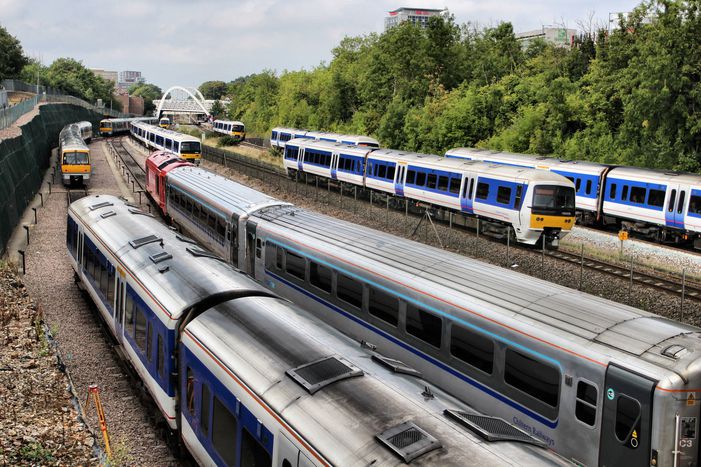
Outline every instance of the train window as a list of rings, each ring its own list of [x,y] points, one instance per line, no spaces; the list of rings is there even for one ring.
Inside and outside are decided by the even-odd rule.
[[[304,258],[300,256],[289,251],[286,251],[286,272],[289,274],[302,280],[305,280],[305,276],[306,262]]]
[[[612,200],[616,198],[616,190],[617,188],[615,183],[613,183],[610,185],[609,198],[612,199]]]
[[[470,181],[470,185],[468,193],[468,198],[471,199],[473,198],[474,186],[475,180],[473,177]]]
[[[329,293],[331,293],[332,289],[332,273],[330,269],[315,262],[310,261],[310,283],[320,289]]]
[[[451,326],[450,351],[452,355],[473,367],[491,375],[493,369],[494,349],[494,344],[492,340],[480,334],[466,328],[454,324]]]
[[[456,195],[460,193],[461,178],[457,176],[454,176],[450,178],[450,183],[449,192]]]
[[[133,335],[134,313],[134,301],[128,289],[126,296],[125,305],[125,330]]]
[[[658,207],[662,207],[664,202],[665,192],[661,190],[654,189],[650,189],[648,195],[648,199],[647,204],[651,206]]]
[[[587,195],[591,194],[592,185],[592,181],[591,180],[587,180],[586,184],[586,188],[585,192]]]
[[[523,185],[518,185],[516,189],[516,196],[514,204],[514,208],[518,210],[521,206],[522,199]]]
[[[617,400],[616,408],[615,433],[619,441],[626,442],[636,425],[640,417],[641,407],[638,401],[625,395],[621,394]]]
[[[684,207],[685,195],[685,191],[681,190],[679,195],[679,199],[677,207],[677,213],[680,214],[683,212]]]
[[[507,205],[510,204],[511,196],[511,187],[500,186],[498,187],[497,196],[497,202],[501,204]]]
[[[641,187],[637,187],[633,186],[630,191],[630,200],[632,203],[643,204],[645,203],[646,189]]]
[[[343,274],[339,273],[337,277],[337,285],[336,294],[339,299],[358,308],[362,308],[362,302],[363,288],[362,283]]]
[[[277,140],[278,138],[278,133],[275,131],[273,131],[271,137],[272,140]]]
[[[425,186],[426,184],[426,173],[424,172],[417,172],[416,181],[416,185],[419,186]]]
[[[203,383],[202,387],[200,409],[200,425],[201,429],[205,436],[207,436],[209,432],[210,410],[210,403],[211,395],[210,390],[208,385]]]
[[[186,401],[187,411],[192,415],[194,415],[194,388],[195,384],[194,375],[192,369],[188,366],[186,369]]]
[[[485,183],[481,182],[479,182],[477,186],[476,198],[479,199],[487,199],[489,194],[489,185]]]
[[[690,196],[690,200],[688,212],[690,214],[701,214],[701,196],[695,195]]]
[[[235,465],[237,445],[236,447],[237,433],[237,421],[235,417],[219,399],[215,394],[213,399],[212,422],[212,443],[215,449],[226,465],[231,466]]]
[[[242,431],[242,444],[240,458],[240,465],[244,466],[263,467],[272,465],[272,460],[270,454],[266,451],[265,447],[254,438],[245,427]]]
[[[581,178],[577,178],[575,184],[575,191],[578,193],[580,191],[582,179]]]
[[[668,212],[672,212],[674,208],[674,206],[676,195],[677,190],[675,189],[673,189],[671,193],[671,194],[668,205]]]
[[[406,311],[406,332],[437,348],[441,348],[442,336],[442,319],[439,317],[408,304]]]
[[[146,333],[148,322],[145,313],[141,308],[137,306],[136,309],[136,317],[134,337],[136,343],[139,348],[144,352],[146,348]]]
[[[590,426],[594,426],[596,417],[596,408],[598,396],[597,388],[591,384],[584,381],[579,381],[577,386],[575,414],[577,419]]]
[[[446,176],[441,176],[443,175],[439,176],[438,177],[438,181],[437,188],[439,191],[446,192],[448,191],[449,182],[449,178]]]
[[[107,299],[110,306],[108,308],[112,315],[112,309],[114,301],[115,287],[115,269],[110,266],[108,274],[108,280]]]
[[[383,164],[384,165],[378,165],[377,168],[378,168],[377,172],[377,176],[380,178],[386,178],[387,172],[387,166]]]
[[[153,326],[149,323],[146,339],[146,356],[149,362],[153,362],[153,342],[152,344],[153,338]]]
[[[517,351],[507,348],[505,358],[504,379],[507,384],[541,401],[550,406],[554,407],[558,406],[560,374],[558,369]]]
[[[256,258],[260,259],[262,256],[262,239],[260,238],[256,238]]]
[[[394,326],[398,326],[399,306],[399,302],[397,298],[383,291],[373,287],[370,287],[369,310],[370,314]]]
[[[164,349],[163,340],[161,334],[157,334],[157,372],[162,379],[164,375]]]
[[[416,171],[412,170],[408,170],[406,180],[406,184],[409,185],[413,185],[415,182],[416,175]]]
[[[179,142],[175,141],[174,144],[173,150],[175,153],[179,153]]]
[[[626,200],[628,199],[628,191],[629,187],[626,185],[624,185],[622,189],[621,199],[625,201]]]
[[[428,173],[426,187],[430,189],[436,189],[437,183],[437,175],[432,173]]]

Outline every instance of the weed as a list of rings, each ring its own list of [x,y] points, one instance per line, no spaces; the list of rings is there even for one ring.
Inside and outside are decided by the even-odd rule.
[[[44,447],[38,442],[31,442],[24,445],[18,450],[19,459],[33,463],[43,463],[52,462],[54,459],[52,452]]]

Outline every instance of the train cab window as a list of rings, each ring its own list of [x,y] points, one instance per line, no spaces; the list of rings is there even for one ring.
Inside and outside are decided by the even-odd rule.
[[[332,274],[331,269],[316,263],[312,261],[310,264],[310,283],[316,287],[326,292],[331,293],[332,289]]]
[[[272,460],[270,455],[262,444],[257,440],[253,436],[245,427],[242,431],[242,442],[240,458],[240,466],[264,467],[272,465]]]
[[[577,419],[590,426],[594,426],[596,418],[596,409],[598,397],[598,392],[596,386],[584,381],[579,381],[577,385],[575,414]]]
[[[362,283],[343,274],[339,273],[337,276],[337,283],[336,296],[341,300],[360,309],[362,307],[363,287]]]
[[[450,351],[453,356],[475,368],[480,370],[488,374],[492,374],[493,369],[494,351],[494,344],[492,340],[487,337],[466,328],[454,324],[451,326],[450,347]]]
[[[425,186],[426,184],[426,173],[424,172],[417,172],[416,177],[416,185],[419,186]]]
[[[487,199],[489,194],[489,185],[485,183],[481,182],[479,182],[477,186],[476,197],[478,199]]]
[[[304,258],[300,256],[289,251],[286,251],[286,260],[285,271],[289,274],[302,280],[306,280],[305,279],[306,262]]]
[[[203,383],[202,386],[201,398],[200,407],[200,427],[205,436],[207,436],[209,432],[210,412],[210,403],[211,395],[210,390],[208,385]]]
[[[501,204],[507,205],[510,204],[511,194],[511,188],[503,186],[499,186],[498,188],[497,195],[497,202]]]
[[[430,173],[429,175],[428,173],[426,187],[430,189],[436,189],[437,183],[437,175],[435,174]]]
[[[438,176],[438,183],[437,188],[439,191],[446,192],[448,191],[449,182],[449,178],[446,176]]]
[[[416,171],[412,170],[408,170],[405,183],[408,185],[413,185],[415,182],[416,175]]]
[[[613,200],[616,198],[616,193],[617,187],[615,183],[612,183],[610,186],[609,194],[609,198]]]
[[[630,200],[632,203],[641,204],[645,204],[646,189],[641,187],[637,187],[633,186],[630,192]]]
[[[219,399],[215,394],[213,399],[212,422],[212,444],[217,453],[228,467],[235,465],[237,448],[236,444],[237,438],[237,420],[224,404]]]
[[[507,348],[505,358],[504,379],[507,384],[541,401],[550,406],[555,407],[558,405],[560,382],[560,372],[556,367],[546,364],[520,352]]]
[[[592,181],[591,180],[587,180],[586,184],[586,188],[585,192],[587,195],[591,194],[592,185]]]
[[[647,204],[651,206],[658,207],[663,207],[664,199],[665,195],[665,191],[654,189],[649,189]]]
[[[673,189],[671,193],[668,205],[668,212],[672,212],[674,209],[674,205],[676,197],[676,194],[677,190],[675,189]]]
[[[621,199],[624,201],[628,199],[628,193],[629,187],[626,185],[624,185],[622,189]]]
[[[395,297],[381,290],[374,287],[370,287],[369,306],[369,313],[385,322],[394,326],[398,326],[399,308],[399,300]]]
[[[451,176],[450,181],[449,192],[453,194],[458,195],[460,191],[461,182],[461,178],[458,176]]]
[[[134,338],[137,345],[142,351],[142,352],[146,350],[146,346],[147,328],[148,322],[145,313],[141,308],[137,306],[135,315],[136,313],[135,327]]]
[[[439,317],[420,309],[408,303],[406,311],[406,332],[437,348],[441,348],[442,338],[442,319]]]
[[[187,411],[192,415],[194,415],[194,404],[195,382],[194,375],[192,369],[188,366],[186,370],[186,403]]]
[[[618,396],[616,407],[615,433],[618,440],[622,442],[627,442],[640,417],[641,411],[641,407],[638,401],[623,394]]]
[[[164,349],[163,340],[161,334],[157,334],[157,371],[159,376],[163,379],[164,373]]]

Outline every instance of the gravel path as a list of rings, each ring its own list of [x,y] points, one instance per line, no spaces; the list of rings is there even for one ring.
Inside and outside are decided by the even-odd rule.
[[[67,206],[65,194],[59,192],[58,187],[46,200],[45,207],[38,211],[39,223],[32,229],[30,243],[27,249],[27,273],[24,277],[29,293],[44,309],[46,321],[55,332],[54,336],[80,396],[85,397],[89,385],[97,384],[100,389],[113,450],[118,464],[167,465],[176,463],[162,438],[160,430],[160,417],[149,417],[147,407],[140,402],[141,394],[130,381],[101,327],[94,307],[88,296],[81,293],[74,282],[74,275],[67,256],[65,241]],[[102,193],[122,196],[126,194],[121,191],[106,157],[103,142],[94,142],[90,145],[94,173],[89,185],[89,193]],[[88,410],[88,419],[93,427],[98,426],[94,410]]]

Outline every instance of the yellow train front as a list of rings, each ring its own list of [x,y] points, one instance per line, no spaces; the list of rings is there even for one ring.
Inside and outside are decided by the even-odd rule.
[[[159,126],[162,128],[166,129],[170,129],[171,125],[171,123],[170,119],[166,117],[162,117],[159,121]]]
[[[91,172],[90,150],[83,140],[80,127],[76,123],[68,125],[61,130],[59,137],[59,161],[61,169],[61,176],[63,184],[68,186],[79,185],[85,185],[90,178]]]
[[[215,120],[212,125],[214,131],[231,137],[235,139],[239,142],[244,141],[246,136],[245,126],[242,122],[238,121]]]

